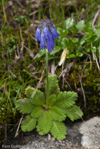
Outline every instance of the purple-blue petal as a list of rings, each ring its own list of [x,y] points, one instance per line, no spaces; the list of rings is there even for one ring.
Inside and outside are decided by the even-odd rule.
[[[46,48],[46,41],[45,34],[43,32],[41,35],[40,45],[41,49]]]
[[[51,29],[55,31],[50,32],[48,28],[46,26],[44,29],[44,33],[46,37],[47,41],[47,47],[49,52],[50,52],[54,49],[55,43],[55,38],[59,38],[58,37],[59,34],[54,30],[56,29]],[[53,34],[52,35],[52,33],[53,33]]]
[[[53,38],[51,34],[50,33],[48,40],[47,38],[47,43],[48,51],[50,52],[54,49],[55,43]]]
[[[48,28],[46,26],[44,29],[44,33],[47,40],[48,40],[51,33],[50,32]]]
[[[55,25],[53,23],[53,27],[55,30]]]
[[[36,42],[41,40],[41,34],[39,29],[37,29],[36,32],[36,36],[35,40]]]
[[[59,39],[58,37],[59,35],[53,27],[51,30],[51,31],[53,38],[56,39],[56,38]]]

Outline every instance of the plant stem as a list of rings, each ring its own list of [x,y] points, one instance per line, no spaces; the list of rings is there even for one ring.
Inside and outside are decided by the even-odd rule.
[[[7,19],[6,14],[4,4],[4,0],[2,0],[2,4],[4,17],[4,22],[7,22]]]
[[[48,107],[48,98],[49,94],[48,96],[49,92],[48,94],[49,88],[48,75],[48,49],[46,49],[46,84],[47,82],[46,87],[46,107]]]

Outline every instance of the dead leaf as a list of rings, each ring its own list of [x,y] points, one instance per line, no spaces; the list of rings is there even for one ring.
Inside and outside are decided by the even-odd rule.
[[[60,67],[63,63],[64,65],[65,59],[66,61],[66,56],[67,48],[65,48],[62,53],[59,64]]]

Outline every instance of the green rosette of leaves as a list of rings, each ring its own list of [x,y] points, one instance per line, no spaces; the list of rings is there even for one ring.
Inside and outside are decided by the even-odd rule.
[[[44,135],[50,133],[56,138],[56,139],[61,140],[65,139],[67,133],[66,128],[66,127],[63,121],[68,117],[69,119],[73,121],[78,119],[82,117],[83,113],[79,107],[75,105],[75,101],[77,100],[77,93],[69,91],[67,91],[61,92],[58,85],[57,76],[55,75],[49,75],[48,77],[49,85],[48,90],[49,88],[48,95],[49,95],[47,101],[46,100],[45,94],[39,90],[31,87],[27,87],[25,91],[26,98],[24,99],[17,100],[16,104],[16,108],[23,114],[25,114],[25,116],[22,122],[21,127],[22,131],[27,132],[31,131],[36,128],[38,132],[40,135]],[[45,84],[45,91],[46,89],[46,82]]]

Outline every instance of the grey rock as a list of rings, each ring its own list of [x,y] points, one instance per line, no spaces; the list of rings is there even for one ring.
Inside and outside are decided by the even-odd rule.
[[[81,143],[83,147],[87,147],[89,149],[100,149],[100,117],[95,117],[87,121],[82,123],[79,129],[80,133],[82,134],[82,138]]]

